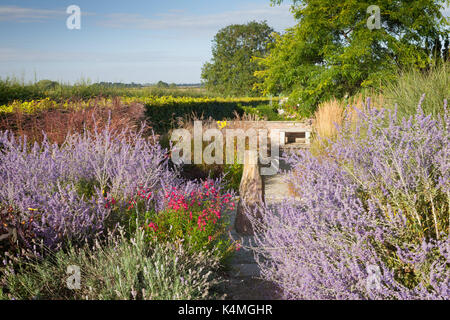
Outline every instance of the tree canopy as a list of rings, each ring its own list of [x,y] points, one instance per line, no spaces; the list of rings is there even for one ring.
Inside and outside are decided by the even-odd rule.
[[[399,69],[411,68],[422,69],[429,67],[434,57],[441,55],[442,44],[448,32],[448,23],[440,10],[447,1],[420,0],[410,1],[400,0],[396,1],[386,0],[357,1],[351,0],[334,1],[320,0],[293,0],[292,11],[298,22],[296,26],[287,30],[285,34],[277,36],[268,56],[257,58],[258,63],[263,69],[254,73],[263,81],[256,85],[264,93],[281,94],[290,94],[291,100],[299,104],[305,115],[311,114],[318,103],[334,96],[338,98],[354,94],[361,88],[379,85],[383,81],[393,78]],[[372,4],[380,8],[380,28],[368,28],[368,22],[372,14],[368,9]],[[272,0],[272,4],[280,4],[283,0]]]
[[[169,88],[170,86],[169,84],[165,82],[160,80],[156,85],[157,88]]]
[[[228,26],[220,30],[216,35],[213,41],[212,52],[212,61],[204,64],[202,71],[202,77],[205,87],[212,91],[227,95],[254,95],[257,93],[252,90],[254,86],[259,80],[254,74],[260,68],[256,62],[251,59],[254,57],[263,57],[267,54],[268,46],[274,39],[272,35],[274,31],[265,21],[261,22],[252,21],[246,24],[237,24]]]
[[[55,88],[60,85],[59,84],[59,83],[55,81],[44,79],[45,80],[41,80],[36,83],[37,87],[43,90],[50,90]]]

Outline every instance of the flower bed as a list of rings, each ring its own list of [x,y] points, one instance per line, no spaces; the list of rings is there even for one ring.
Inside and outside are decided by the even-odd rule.
[[[123,257],[118,253],[118,266],[123,276],[135,272],[125,266],[127,257],[143,268],[138,260],[157,256],[160,262],[155,270],[139,271],[146,275],[153,277],[158,275],[158,268],[174,269],[183,279],[176,290],[157,293],[157,288],[145,283],[130,282],[125,291],[129,293],[137,289],[152,290],[147,296],[140,291],[139,298],[199,298],[209,296],[197,288],[209,288],[213,283],[208,272],[188,275],[172,260],[163,259],[163,251],[174,247],[182,250],[169,253],[173,257],[181,257],[188,267],[189,256],[196,261],[196,267],[211,271],[224,266],[225,261],[235,249],[235,245],[226,238],[227,223],[226,211],[235,205],[230,202],[232,195],[224,190],[221,180],[198,182],[188,182],[180,178],[177,168],[170,169],[168,163],[168,152],[152,139],[144,138],[141,134],[127,131],[115,132],[108,129],[99,132],[69,135],[62,145],[52,144],[45,140],[42,144],[35,143],[30,146],[24,137],[18,139],[8,132],[0,132],[0,241],[0,252],[7,257],[7,265],[0,268],[0,291],[10,298],[31,298],[35,296],[52,299],[68,295],[65,291],[58,291],[53,298],[47,290],[64,280],[52,261],[65,258],[83,263],[80,268],[89,272],[100,267],[89,259],[76,259],[77,255],[83,255],[104,260],[113,267],[114,261],[110,261],[102,252],[131,242],[133,246],[141,235],[146,246],[135,249],[149,254],[142,258],[135,252],[122,251]],[[125,294],[121,295],[111,292],[106,295],[99,285],[98,292],[86,295],[92,298],[126,298]],[[17,282],[11,276],[15,271],[22,275],[34,290],[28,290],[23,282]],[[43,278],[33,276],[30,270],[44,270],[46,264],[52,265]],[[169,286],[172,279],[168,276],[161,281],[161,286]],[[116,238],[117,230],[125,230],[121,239]],[[201,261],[200,257],[211,257],[212,261]],[[22,268],[28,261],[32,261],[29,267]],[[49,282],[42,287],[43,280]]]

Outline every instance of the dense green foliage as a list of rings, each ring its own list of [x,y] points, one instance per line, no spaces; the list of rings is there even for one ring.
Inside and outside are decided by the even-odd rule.
[[[18,100],[22,101],[27,100],[41,99],[45,97],[44,90],[37,85],[26,85],[15,81],[6,80],[4,81],[0,81],[0,105],[9,103],[14,100]]]
[[[198,99],[192,98],[172,99],[169,96],[168,99],[155,100],[154,102],[146,103],[146,116],[152,124],[153,128],[158,131],[163,131],[173,127],[177,118],[185,118],[194,115],[198,117],[209,118],[216,120],[233,119],[236,113],[241,116],[244,114],[243,106],[256,106],[268,100],[264,98],[259,98],[213,99]]]
[[[236,163],[232,164],[221,164],[223,165],[215,164],[206,164],[183,164],[182,169],[181,175],[187,179],[194,180],[210,178],[215,179],[222,179],[223,184],[225,189],[230,190],[239,191],[239,189],[243,173],[243,164]]]
[[[374,1],[353,1],[295,0],[293,7],[294,16],[300,22],[281,36],[277,36],[275,43],[266,57],[256,59],[264,69],[255,73],[264,82],[258,86],[262,92],[275,94],[282,93],[291,95],[291,104],[299,104],[306,115],[311,115],[318,103],[334,97],[339,98],[353,95],[363,88],[379,86],[385,80],[393,80],[399,69],[425,69],[444,52],[447,56],[449,51],[442,46],[446,36],[445,27],[448,23],[442,15],[443,4],[450,2],[441,0],[399,1],[378,0]],[[371,14],[366,11],[371,4],[379,6],[381,14],[381,29],[368,29],[367,22]],[[271,1],[280,4],[282,0]]]
[[[246,113],[250,115],[254,115],[258,117],[259,119],[263,119],[269,121],[279,121],[286,120],[286,118],[281,115],[279,115],[277,109],[278,103],[276,103],[272,105],[268,104],[262,104],[255,107],[245,107],[243,108],[245,112]]]
[[[255,95],[256,94],[252,89],[258,80],[253,74],[259,69],[258,65],[252,60],[252,57],[264,57],[268,51],[268,44],[273,41],[273,29],[268,26],[266,22],[256,22],[254,21],[244,25],[230,25],[220,30],[216,35],[213,41],[212,54],[212,61],[205,64],[202,71],[202,78],[207,88],[212,91],[226,95],[241,96]]]
[[[240,185],[242,178],[244,164],[235,163],[233,164],[225,164],[224,167],[224,176],[223,180],[226,188],[230,190],[234,190],[238,193]]]

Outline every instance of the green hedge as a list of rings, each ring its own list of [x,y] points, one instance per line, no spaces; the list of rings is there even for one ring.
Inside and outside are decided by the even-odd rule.
[[[149,120],[156,132],[164,132],[174,127],[174,124],[177,118],[184,118],[194,115],[206,119],[210,117],[215,120],[222,120],[234,118],[234,112],[242,116],[245,112],[243,107],[255,107],[268,100],[264,99],[256,99],[230,100],[230,101],[210,99],[189,99],[189,101],[184,101],[184,99],[179,99],[179,101],[172,101],[169,103],[147,103],[145,113],[147,119]]]
[[[26,101],[28,100],[41,99],[45,98],[45,92],[36,85],[23,85],[17,82],[0,80],[0,105],[6,104],[15,100]]]

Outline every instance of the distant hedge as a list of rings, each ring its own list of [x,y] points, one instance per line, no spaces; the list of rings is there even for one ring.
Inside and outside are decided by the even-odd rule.
[[[233,118],[235,112],[241,116],[244,114],[244,107],[255,107],[263,103],[268,103],[270,99],[264,98],[231,98],[227,99],[221,98],[197,98],[185,97],[181,98],[167,97],[161,97],[145,104],[146,109],[145,113],[147,118],[151,123],[154,129],[159,132],[172,128],[177,118],[193,115],[206,118],[210,117],[215,120],[221,120]]]
[[[6,104],[11,102],[15,100],[25,101],[26,100],[41,99],[45,98],[45,94],[42,89],[35,85],[23,85],[16,82],[0,80],[0,105]]]

